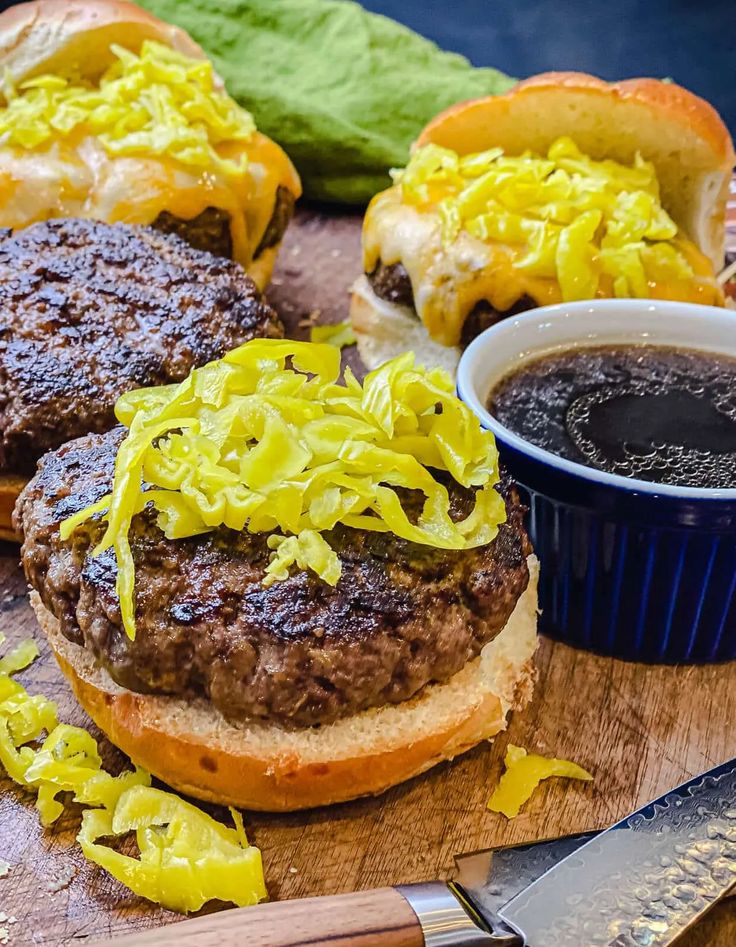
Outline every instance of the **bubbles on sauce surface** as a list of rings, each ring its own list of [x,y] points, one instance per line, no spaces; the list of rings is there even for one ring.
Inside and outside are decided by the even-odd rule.
[[[579,348],[545,356],[529,362],[497,385],[489,399],[489,410],[510,430],[541,448],[578,463],[623,476],[672,485],[714,488],[736,487],[736,359],[693,350],[644,345]]]

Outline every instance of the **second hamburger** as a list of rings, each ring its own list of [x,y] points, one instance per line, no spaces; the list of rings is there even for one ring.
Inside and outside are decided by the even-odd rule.
[[[425,362],[455,369],[461,348],[486,327],[500,319],[537,306],[598,297],[647,297],[724,305],[724,296],[715,276],[724,264],[724,214],[735,155],[729,132],[711,105],[675,84],[646,79],[609,83],[581,73],[551,73],[529,78],[504,95],[460,103],[441,114],[421,132],[407,168],[395,172],[395,185],[375,197],[367,210],[363,230],[364,275],[354,285],[350,312],[363,361],[372,368],[406,348],[419,353]]]
[[[0,304],[4,315],[0,340],[0,538],[13,539],[10,517],[18,492],[33,473],[42,454],[83,433],[105,431],[115,423],[114,407],[118,397],[131,388],[180,381],[194,368],[257,336],[281,337],[284,330],[276,313],[266,304],[254,283],[237,263],[193,248],[180,238],[148,228],[76,219],[57,219],[31,225],[16,232],[0,232]]]

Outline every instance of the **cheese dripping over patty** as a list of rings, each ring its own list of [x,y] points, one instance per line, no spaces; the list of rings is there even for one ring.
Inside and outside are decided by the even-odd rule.
[[[540,305],[600,297],[672,298],[722,305],[722,295],[714,279],[710,263],[682,233],[662,205],[655,166],[637,154],[631,165],[586,157],[569,137],[560,137],[543,157],[529,152],[513,157],[499,148],[461,156],[450,149],[433,144],[418,149],[405,169],[393,171],[394,186],[376,197],[369,208],[364,229],[364,260],[366,272],[371,273],[379,261],[386,265],[402,262],[411,279],[416,309],[433,337],[450,346],[458,343],[465,318],[477,303],[485,300],[502,313],[526,296]]]

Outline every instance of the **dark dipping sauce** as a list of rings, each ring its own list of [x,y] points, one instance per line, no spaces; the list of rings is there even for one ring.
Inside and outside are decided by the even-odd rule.
[[[736,488],[736,358],[693,350],[646,345],[578,348],[552,354],[530,361],[500,382],[489,396],[488,409],[506,428],[535,445],[561,457],[606,472],[659,483],[700,488]]]

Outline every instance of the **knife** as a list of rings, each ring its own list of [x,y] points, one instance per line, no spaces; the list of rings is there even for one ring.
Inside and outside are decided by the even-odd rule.
[[[307,944],[334,947],[566,947],[666,947],[695,923],[714,904],[736,887],[736,758],[686,782],[604,831],[459,857],[457,880],[282,902],[212,914],[123,938],[118,943],[127,947],[235,947],[247,941],[249,947],[295,947]]]

